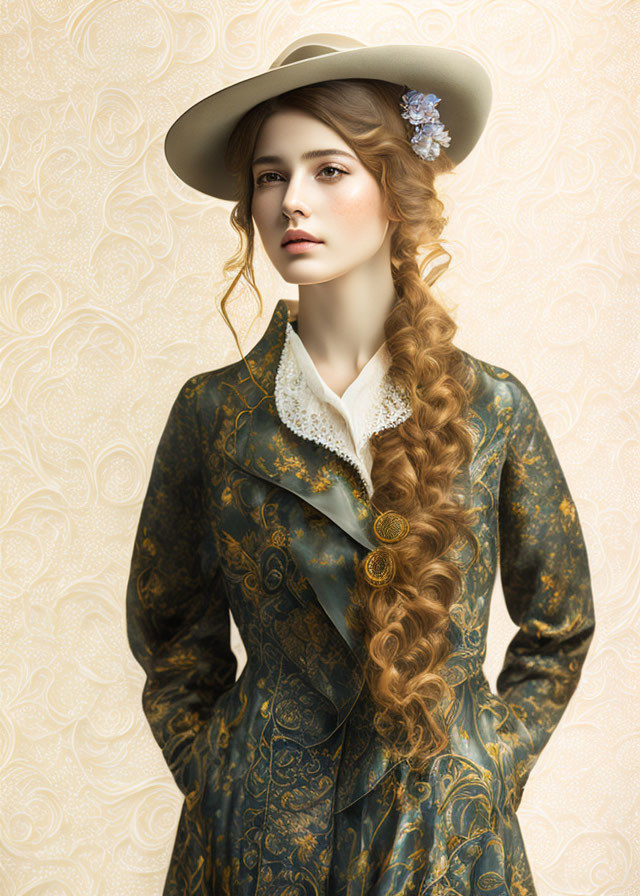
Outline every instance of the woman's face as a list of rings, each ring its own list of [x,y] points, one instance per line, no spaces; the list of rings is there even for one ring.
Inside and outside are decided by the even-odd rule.
[[[312,116],[297,110],[283,110],[271,115],[262,125],[255,148],[252,171],[254,187],[252,203],[252,216],[268,256],[285,281],[300,284],[322,283],[333,279],[369,262],[381,251],[389,255],[389,245],[384,246],[390,223],[385,210],[382,191],[375,179],[362,164],[348,144],[332,129]],[[303,230],[318,242],[297,243],[297,248],[287,248],[281,244],[288,231]]]

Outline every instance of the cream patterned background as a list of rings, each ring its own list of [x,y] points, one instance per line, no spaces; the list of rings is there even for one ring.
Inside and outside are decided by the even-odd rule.
[[[638,2],[482,0],[359,3],[330,0],[192,2],[4,0],[1,23],[2,416],[1,517],[0,893],[4,896],[148,896],[160,893],[182,802],[141,710],[142,672],[127,648],[124,617],[125,589],[133,537],[157,441],[174,397],[189,375],[236,360],[234,342],[217,310],[223,262],[236,246],[227,220],[231,207],[181,185],[163,160],[163,135],[181,110],[231,80],[259,72],[295,37],[310,31],[340,31],[373,43],[424,42],[464,49],[489,67],[495,92],[490,122],[477,149],[441,187],[451,221],[445,235],[454,260],[438,289],[460,324],[457,342],[473,354],[511,370],[528,385],[548,426],[575,498],[589,547],[598,627],[577,693],[528,781],[519,815],[540,896],[631,896],[640,892],[639,545],[638,487],[631,473],[640,466],[638,370],[640,242]],[[251,294],[239,292],[231,311],[246,350],[258,340],[278,297],[296,297],[261,259],[257,269],[265,300],[264,318],[255,321]],[[486,672],[493,685],[513,627],[496,586]]]

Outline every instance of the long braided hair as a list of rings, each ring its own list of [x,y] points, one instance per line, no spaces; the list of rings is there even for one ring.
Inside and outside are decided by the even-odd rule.
[[[413,413],[402,425],[376,433],[371,440],[373,503],[380,510],[391,509],[403,515],[411,525],[409,535],[384,547],[394,556],[396,576],[385,586],[372,586],[360,567],[357,571],[354,599],[359,611],[359,626],[367,648],[366,680],[376,706],[374,721],[377,731],[390,744],[395,755],[420,768],[449,742],[441,711],[443,698],[452,692],[439,671],[452,650],[447,635],[450,608],[459,595],[463,575],[453,556],[460,539],[472,542],[475,558],[479,548],[472,528],[474,510],[457,499],[456,482],[472,459],[473,441],[465,419],[475,381],[462,352],[451,343],[458,326],[429,288],[448,266],[451,257],[437,240],[447,222],[433,184],[436,175],[454,168],[444,149],[434,161],[427,162],[416,155],[409,144],[410,127],[399,113],[400,85],[373,79],[346,79],[317,83],[279,95],[256,106],[239,121],[228,144],[227,163],[240,187],[240,197],[231,214],[231,224],[240,236],[240,248],[224,265],[224,272],[237,271],[232,284],[222,298],[222,312],[231,327],[224,305],[242,275],[262,301],[253,270],[254,229],[251,211],[253,190],[251,162],[260,127],[269,115],[283,109],[301,110],[336,130],[378,182],[399,222],[391,239],[391,268],[397,299],[385,321],[384,332],[391,357],[390,376],[409,396]],[[446,255],[447,260],[434,267],[433,262]]]

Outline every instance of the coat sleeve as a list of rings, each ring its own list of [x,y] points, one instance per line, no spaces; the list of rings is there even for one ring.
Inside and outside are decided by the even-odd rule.
[[[509,643],[503,665],[496,682],[497,692],[524,725],[529,737],[522,776],[524,782],[563,714],[578,684],[583,664],[594,634],[595,619],[587,551],[576,508],[552,443],[534,402],[524,385],[513,376],[517,397],[500,484],[499,503],[499,537],[501,582],[509,615],[519,629]]]
[[[205,727],[218,697],[234,684],[237,664],[230,643],[230,618],[213,539],[208,536],[203,512],[202,443],[197,415],[197,393],[192,380],[184,384],[172,407],[156,451],[134,543],[126,596],[127,639],[134,656],[146,674],[141,703],[153,734],[181,791],[186,794],[189,788],[189,766],[194,738]]]

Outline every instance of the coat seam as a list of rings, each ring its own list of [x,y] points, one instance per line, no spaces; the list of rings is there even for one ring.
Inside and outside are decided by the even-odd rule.
[[[263,864],[263,847],[267,832],[273,776],[272,776],[274,737],[272,732],[269,745],[269,762],[267,791],[265,799],[264,820],[261,839],[260,837],[258,860],[258,871],[254,893],[258,893],[262,876]],[[271,707],[268,722],[270,718],[275,726],[274,710],[275,700],[279,690],[281,677],[283,660],[281,658],[277,682]]]

